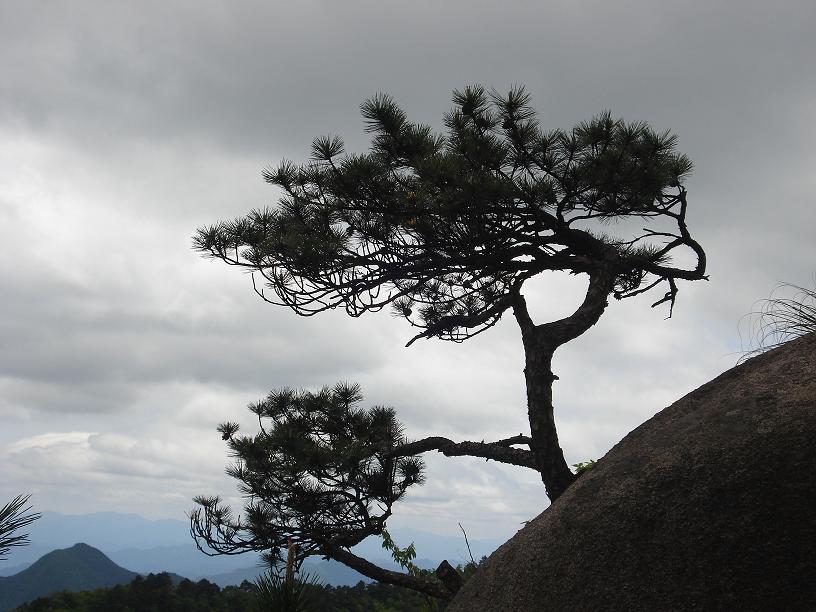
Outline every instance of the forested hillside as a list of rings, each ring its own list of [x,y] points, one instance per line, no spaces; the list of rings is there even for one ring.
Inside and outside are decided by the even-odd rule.
[[[19,605],[40,596],[64,590],[79,591],[130,583],[138,574],[115,564],[100,551],[83,543],[79,543],[69,548],[52,551],[21,572],[12,576],[0,578],[0,611],[10,610]]]
[[[223,589],[205,580],[195,583],[185,579],[175,586],[169,574],[152,574],[146,577],[138,577],[129,584],[83,592],[66,592],[37,599],[16,609],[19,612],[188,612],[256,612],[257,608],[254,586],[246,581],[239,587],[227,587]],[[309,589],[311,608],[314,612],[423,612],[427,609],[424,597],[414,592],[385,584],[361,584],[351,587],[314,586]]]

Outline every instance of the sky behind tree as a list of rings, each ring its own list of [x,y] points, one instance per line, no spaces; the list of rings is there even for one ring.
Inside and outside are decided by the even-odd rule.
[[[341,380],[361,382],[367,403],[394,405],[412,438],[495,439],[527,431],[521,338],[513,317],[461,345],[426,340],[405,348],[413,330],[385,312],[352,320],[339,311],[307,319],[262,303],[252,292],[249,277],[192,253],[191,236],[197,227],[275,203],[280,194],[263,183],[260,171],[284,157],[304,162],[315,135],[342,135],[350,152],[367,150],[359,104],[378,91],[391,94],[411,119],[440,129],[454,89],[477,83],[505,92],[512,85],[526,85],[544,129],[566,129],[603,111],[675,132],[696,169],[687,181],[690,229],[708,253],[710,282],[682,283],[672,319],[647,296],[612,304],[597,326],[555,354],[555,403],[561,443],[570,464],[601,456],[630,430],[673,401],[734,365],[740,354],[739,320],[781,281],[810,285],[814,273],[816,76],[814,72],[816,7],[812,2],[599,2],[306,2],[171,3],[7,2],[0,5],[0,349],[0,500],[30,491],[35,509],[65,512],[130,511],[154,518],[182,518],[196,493],[235,495],[235,483],[223,475],[227,451],[214,427],[225,419],[253,426],[245,405],[280,386],[315,388]],[[548,503],[536,473],[471,459],[430,456],[427,484],[396,509],[394,524],[453,534],[461,521],[474,537],[508,537]],[[536,322],[571,312],[583,296],[584,278],[542,275],[526,291]]]

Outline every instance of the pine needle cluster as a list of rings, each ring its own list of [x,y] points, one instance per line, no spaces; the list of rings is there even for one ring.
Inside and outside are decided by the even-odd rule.
[[[324,544],[351,548],[370,535],[381,535],[394,504],[404,496],[410,487],[423,483],[424,464],[419,457],[393,457],[392,452],[406,441],[394,408],[380,406],[360,408],[363,398],[359,386],[342,383],[315,391],[274,390],[265,398],[248,406],[259,422],[259,431],[252,435],[240,435],[238,424],[229,422],[220,424],[219,429],[234,459],[226,472],[238,481],[239,490],[246,500],[242,516],[237,516],[217,497],[198,496],[195,500],[199,507],[191,516],[192,531],[198,542],[222,553],[238,552],[249,549],[265,551],[271,564],[279,563],[282,550],[296,546],[299,562],[309,555],[324,554]]]

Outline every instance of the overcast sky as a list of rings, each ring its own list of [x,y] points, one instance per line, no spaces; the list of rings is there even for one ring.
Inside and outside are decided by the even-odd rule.
[[[648,306],[663,293],[612,304],[597,326],[556,354],[556,417],[568,463],[597,458],[645,419],[736,363],[740,349],[739,320],[780,281],[809,285],[816,270],[816,152],[816,36],[816,3],[751,1],[477,1],[119,2],[3,1],[0,6],[0,501],[28,491],[37,509],[74,513],[111,510],[182,519],[196,493],[235,495],[235,484],[222,473],[228,457],[215,426],[226,419],[252,424],[245,406],[276,386],[316,387],[342,380],[361,382],[368,404],[395,405],[412,438],[433,434],[460,439],[494,439],[527,431],[521,340],[512,315],[492,330],[461,345],[428,340],[403,348],[413,332],[404,322],[383,314],[352,319],[339,312],[305,319],[256,299],[247,276],[192,253],[191,236],[197,227],[275,203],[279,194],[262,182],[260,171],[284,157],[303,162],[316,135],[339,133],[351,151],[367,147],[358,105],[376,92],[390,92],[411,118],[439,128],[453,89],[476,83],[504,91],[515,83],[527,86],[545,129],[568,128],[602,111],[674,131],[696,167],[688,182],[690,228],[709,255],[710,282],[683,283],[673,317]],[[476,460],[450,459],[429,455],[428,483],[397,508],[394,523],[452,535],[461,521],[472,537],[507,538],[548,503],[535,473]],[[537,322],[568,312],[580,302],[585,284],[580,278],[540,278],[527,292]]]

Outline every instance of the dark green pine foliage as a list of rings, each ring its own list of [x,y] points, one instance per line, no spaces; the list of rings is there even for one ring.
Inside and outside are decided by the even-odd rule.
[[[446,137],[435,134],[428,125],[413,124],[389,96],[379,94],[361,105],[367,129],[373,136],[370,154],[346,154],[342,140],[334,135],[313,140],[311,162],[299,166],[287,160],[263,172],[265,180],[286,192],[276,209],[255,210],[244,217],[199,229],[193,244],[200,252],[258,272],[265,284],[255,286],[266,300],[288,306],[304,316],[342,305],[352,317],[388,305],[422,331],[416,337],[435,336],[459,342],[495,324],[510,304],[508,298],[528,279],[547,270],[588,271],[602,259],[604,245],[616,251],[614,294],[621,298],[638,289],[649,275],[660,276],[669,248],[609,237],[589,230],[574,232],[591,220],[606,221],[628,217],[646,218],[679,214],[680,184],[693,167],[688,157],[675,152],[676,135],[655,132],[645,123],[626,123],[605,113],[568,131],[542,131],[523,88],[511,90],[507,96],[489,95],[480,86],[453,93],[455,108],[445,116]]]
[[[239,483],[239,488],[246,500],[243,516],[237,516],[216,497],[199,496],[195,501],[200,507],[191,514],[192,532],[201,549],[209,554],[232,553],[254,550],[264,552],[272,565],[281,562],[281,552],[294,545],[296,565],[311,554],[336,558],[336,548],[348,549],[369,536],[381,533],[395,503],[404,496],[410,486],[423,482],[423,462],[417,457],[392,457],[392,450],[405,443],[403,429],[391,407],[361,408],[362,395],[358,385],[339,384],[316,392],[284,390],[275,391],[248,408],[258,417],[260,431],[250,436],[238,435],[238,424],[225,422],[218,428],[236,461],[227,470]]]
[[[677,138],[668,131],[657,132],[644,122],[627,123],[605,112],[568,130],[542,130],[525,90],[517,87],[505,95],[491,94],[477,86],[454,92],[452,110],[444,116],[446,135],[436,134],[429,126],[413,123],[391,98],[380,94],[362,104],[362,113],[372,139],[369,153],[350,154],[336,135],[314,139],[311,160],[301,165],[286,160],[264,172],[265,179],[285,192],[277,207],[253,211],[239,218],[199,229],[193,243],[198,252],[251,272],[255,290],[262,298],[306,316],[339,307],[353,317],[388,307],[416,328],[413,340],[435,337],[459,343],[495,325],[507,310],[512,311],[522,335],[530,434],[477,445],[456,445],[450,440],[435,439],[412,447],[418,453],[436,449],[450,455],[468,454],[537,469],[551,499],[556,499],[575,479],[560,449],[554,418],[552,357],[557,348],[587,332],[607,309],[609,297],[625,299],[661,286],[666,290],[652,305],[674,305],[679,281],[705,279],[706,255],[687,227],[687,192],[682,183],[693,168],[689,159],[676,151]],[[587,292],[572,314],[556,321],[535,323],[530,316],[522,290],[525,282],[545,271],[587,275]]]

